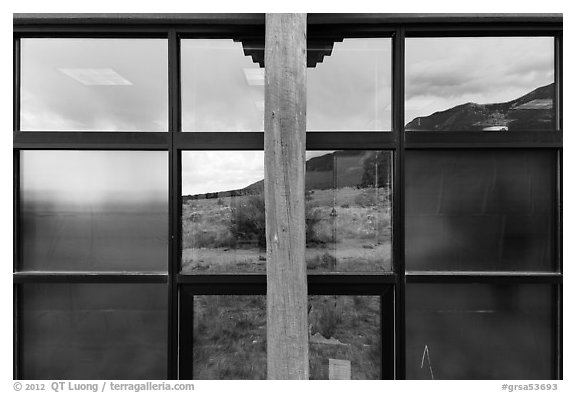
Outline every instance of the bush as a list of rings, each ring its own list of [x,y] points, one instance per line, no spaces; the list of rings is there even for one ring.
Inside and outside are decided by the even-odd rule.
[[[368,207],[376,206],[377,202],[376,200],[376,196],[374,192],[374,189],[364,189],[363,191],[354,198],[354,202],[357,206],[365,208]]]
[[[256,241],[261,248],[266,248],[265,217],[265,210],[264,197],[261,195],[251,195],[242,200],[236,205],[231,208],[231,216],[230,231],[232,235],[236,240],[245,241]]]
[[[259,247],[266,248],[265,215],[265,210],[264,197],[261,195],[251,195],[231,208],[231,213],[230,234],[238,241],[257,241]],[[316,230],[317,225],[321,219],[321,212],[311,209],[307,203],[305,220],[306,232],[306,245],[316,245],[325,243],[319,236]]]
[[[337,259],[333,255],[328,253],[324,253],[323,255],[318,255],[312,259],[307,262],[307,268],[310,270],[314,270],[319,269],[325,271],[335,271]]]
[[[338,301],[335,299],[326,298],[324,299],[315,299],[309,307],[309,334],[312,335],[319,332],[323,337],[328,338],[334,337],[339,326],[342,322],[342,311],[340,307],[338,307]]]
[[[319,236],[316,230],[317,225],[321,220],[321,212],[317,210],[314,210],[307,205],[306,208],[305,224],[306,228],[306,245],[316,245],[325,243]]]

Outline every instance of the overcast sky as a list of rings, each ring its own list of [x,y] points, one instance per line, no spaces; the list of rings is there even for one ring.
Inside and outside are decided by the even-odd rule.
[[[188,195],[201,194],[205,193],[241,189],[264,178],[264,155],[262,151],[189,151],[182,153],[182,195]],[[331,153],[331,151],[309,151],[305,153],[307,159]]]
[[[81,130],[126,131],[166,131],[168,123],[167,60],[167,41],[159,39],[21,39],[22,60],[21,93],[21,130]],[[129,83],[122,85],[87,85],[85,80],[74,79],[73,75],[88,71],[100,77],[113,73]],[[113,80],[104,78],[100,83],[113,83]]]
[[[437,111],[448,109],[460,104],[471,102],[482,104],[504,102],[517,98],[539,87],[552,83],[554,79],[553,38],[529,37],[524,38],[514,37],[483,37],[479,38],[411,38],[406,41],[406,123],[419,116],[427,116]]]
[[[76,39],[22,39],[22,105],[21,124],[23,130],[78,130],[167,131],[167,41],[159,39],[130,40]],[[553,38],[408,38],[406,44],[406,124],[417,116],[424,116],[467,102],[485,103],[502,102],[517,98],[536,88],[553,82]],[[308,130],[390,130],[391,120],[391,38],[372,38],[368,39],[349,39],[334,44],[333,53],[308,71],[307,112]],[[228,39],[182,40],[182,98],[184,131],[261,131],[263,127],[263,69],[244,53],[242,44]],[[263,156],[261,152],[192,152],[183,154],[183,194],[193,194],[242,188],[263,178]],[[34,187],[52,184],[39,182]]]

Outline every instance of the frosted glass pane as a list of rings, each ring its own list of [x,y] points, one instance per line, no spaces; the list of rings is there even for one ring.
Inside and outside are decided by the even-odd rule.
[[[167,379],[167,289],[165,285],[151,284],[24,284],[22,292],[22,349],[23,379]]]
[[[166,271],[168,254],[168,152],[116,151],[22,151],[21,156],[21,188],[22,270],[29,271]]]
[[[552,286],[537,284],[511,285],[465,284],[408,284],[406,292],[406,370],[408,379],[552,379],[553,351],[552,342]]]
[[[553,254],[555,169],[556,153],[552,151],[540,150],[523,151],[519,150],[472,151],[437,150],[433,151],[407,151],[406,156],[406,269],[411,270],[525,271],[548,271],[553,269]]]

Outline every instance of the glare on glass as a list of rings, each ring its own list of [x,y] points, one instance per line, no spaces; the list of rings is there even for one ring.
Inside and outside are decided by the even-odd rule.
[[[249,272],[264,272],[266,268],[266,245],[264,195],[264,153],[260,151],[182,151],[182,273]]]
[[[22,247],[22,271],[166,271],[168,254],[168,152],[152,151],[22,151],[20,157],[21,174],[20,178]]]
[[[493,132],[547,130],[554,130],[555,87],[554,82],[554,37],[446,37],[442,38],[407,38],[406,43],[406,80],[405,105],[406,131],[480,131]]]
[[[168,131],[168,94],[167,41],[162,39],[70,39],[26,38],[21,40],[21,100],[20,127],[22,131]]]
[[[200,132],[247,131],[256,132],[264,130],[264,96],[263,39],[261,44],[236,42],[230,39],[182,39],[181,44],[182,122],[182,130]]]
[[[308,44],[307,95],[307,131],[391,131],[391,38],[354,38],[336,42],[326,42],[310,39]],[[327,44],[334,47],[327,51]]]
[[[556,152],[544,150],[524,150],[462,151],[450,150],[420,151],[413,150],[406,152],[406,248],[406,269],[412,270],[519,271],[553,271],[553,249]]]
[[[194,379],[266,379],[266,296],[240,296],[222,295],[220,296],[194,296],[193,352],[194,362],[193,368]],[[380,307],[380,299],[376,296],[308,296],[308,309],[310,379],[379,379],[381,375]]]
[[[22,379],[84,379],[88,380],[103,379],[167,379],[167,292],[164,285],[152,284],[27,284],[22,287]]]
[[[392,270],[391,255],[392,177],[392,153],[388,151],[352,151],[308,151],[306,155],[306,189],[305,193],[306,215],[306,261],[309,272],[325,272],[388,271]]]
[[[406,291],[406,370],[408,379],[534,379],[553,379],[551,363],[553,351],[552,342],[552,286],[539,284],[508,285],[474,284],[408,284]]]

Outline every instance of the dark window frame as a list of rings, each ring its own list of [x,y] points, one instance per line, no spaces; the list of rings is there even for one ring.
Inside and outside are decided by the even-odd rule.
[[[392,132],[307,132],[307,150],[363,149],[392,151],[394,157],[392,247],[394,272],[378,274],[309,274],[309,293],[352,294],[376,294],[393,293],[392,300],[387,306],[394,309],[393,325],[380,325],[394,345],[393,358],[382,352],[383,378],[406,378],[405,352],[406,348],[405,301],[406,283],[468,283],[548,283],[554,287],[554,317],[553,326],[554,378],[562,379],[562,64],[562,16],[555,14],[308,14],[308,35],[328,37],[392,37]],[[184,38],[234,38],[264,34],[264,14],[113,14],[105,15],[75,14],[14,14],[14,121],[13,128],[14,174],[14,379],[20,378],[22,366],[20,355],[21,285],[40,283],[166,283],[168,294],[168,380],[186,376],[180,372],[192,358],[179,351],[178,325],[191,316],[191,309],[184,313],[178,302],[195,293],[227,294],[236,290],[265,294],[266,276],[262,274],[180,275],[181,232],[181,151],[186,150],[263,150],[263,133],[181,133],[180,73],[179,39]],[[502,148],[549,149],[557,152],[555,259],[556,272],[548,273],[510,273],[406,272],[404,260],[404,162],[406,149],[497,149]],[[101,274],[29,273],[19,272],[21,232],[19,223],[20,173],[20,151],[29,149],[52,150],[66,149],[83,150],[160,150],[169,152],[169,265],[167,274]],[[555,37],[556,131],[516,133],[446,132],[426,133],[404,132],[405,39],[411,37],[500,36],[545,36]],[[20,39],[29,37],[80,38],[164,38],[168,40],[168,97],[169,113],[168,132],[143,133],[131,132],[19,132],[20,88]]]

